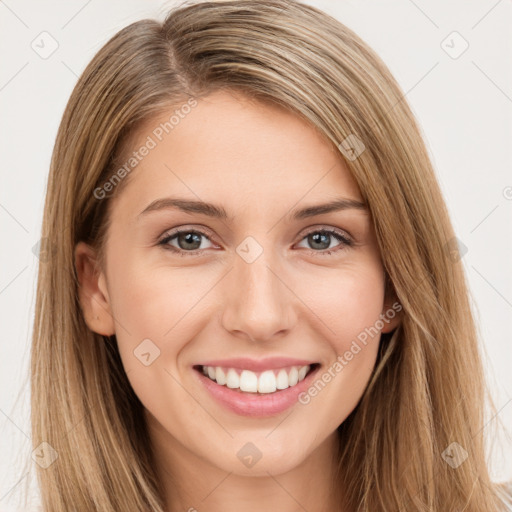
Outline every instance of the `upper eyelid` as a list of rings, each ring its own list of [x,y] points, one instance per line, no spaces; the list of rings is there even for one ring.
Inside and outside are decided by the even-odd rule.
[[[192,232],[199,234],[206,237],[210,239],[213,238],[208,229],[203,227],[199,228],[191,228],[179,226],[179,227],[168,230],[163,233],[159,238],[160,241],[170,238],[173,238],[183,232],[187,233]]]

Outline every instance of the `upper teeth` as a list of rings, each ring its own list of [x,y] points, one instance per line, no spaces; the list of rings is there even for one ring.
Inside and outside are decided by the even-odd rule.
[[[238,370],[230,368],[203,366],[202,370],[204,374],[221,385],[225,385],[229,388],[236,389],[246,392],[273,393],[277,390],[282,390],[295,385],[299,382],[303,380],[310,369],[310,365],[300,367],[294,366],[277,370],[266,370],[259,374],[248,370]]]

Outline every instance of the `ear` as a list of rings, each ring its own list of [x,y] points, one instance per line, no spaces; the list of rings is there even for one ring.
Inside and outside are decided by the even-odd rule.
[[[403,307],[397,297],[392,282],[386,274],[385,297],[381,317],[384,323],[384,326],[381,332],[386,333],[393,331],[400,323],[402,318],[402,313]]]
[[[115,327],[108,294],[105,274],[99,270],[96,254],[93,248],[81,241],[75,247],[74,255],[75,259],[75,265],[79,282],[79,298],[85,321],[88,326],[92,331],[102,335],[109,336],[115,334]]]

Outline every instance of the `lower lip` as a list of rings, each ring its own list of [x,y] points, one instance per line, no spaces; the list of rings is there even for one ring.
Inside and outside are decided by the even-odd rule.
[[[298,402],[298,395],[306,390],[320,367],[318,366],[309,372],[305,379],[299,382],[294,386],[268,394],[259,394],[242,392],[217,383],[204,375],[201,370],[193,370],[201,382],[216,401],[228,409],[240,415],[254,417],[264,417],[276,415],[286,410]]]

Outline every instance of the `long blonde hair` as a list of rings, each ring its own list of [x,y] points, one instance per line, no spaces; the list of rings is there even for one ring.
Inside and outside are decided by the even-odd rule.
[[[361,401],[338,430],[341,438],[337,479],[351,511],[491,512],[503,509],[500,487],[489,480],[484,433],[486,403],[493,407],[485,384],[478,341],[462,265],[453,254],[454,232],[419,129],[400,88],[381,59],[350,29],[316,8],[290,0],[237,0],[209,2],[192,2],[172,8],[164,22],[141,20],[121,30],[102,47],[78,80],[63,115],[52,156],[41,235],[53,252],[39,267],[31,363],[31,415],[33,448],[48,442],[59,458],[46,468],[36,467],[44,512],[149,510],[164,512],[163,488],[156,474],[141,405],[123,370],[115,339],[92,333],[85,323],[78,299],[78,282],[73,257],[75,244],[83,239],[102,253],[112,200],[130,178],[126,177],[111,196],[98,201],[93,191],[111,178],[134,131],[148,120],[192,98],[198,98],[221,88],[237,90],[262,101],[278,104],[313,124],[336,148],[351,134],[364,143],[365,150],[357,157],[345,160],[370,209],[389,285],[403,306],[401,325],[392,333],[382,336],[377,363]],[[467,452],[467,459],[455,469],[442,454],[453,443]]]

